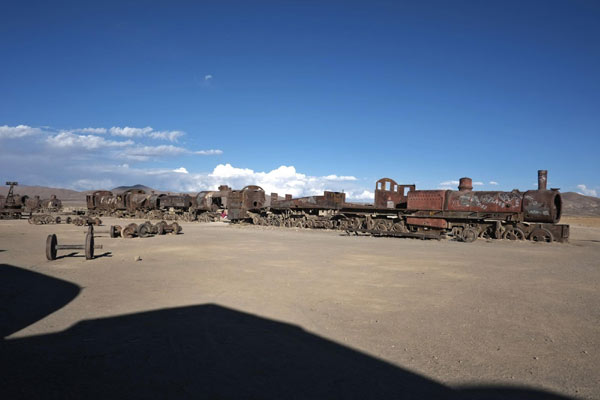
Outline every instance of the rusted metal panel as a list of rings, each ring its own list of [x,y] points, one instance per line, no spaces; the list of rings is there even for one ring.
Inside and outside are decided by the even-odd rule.
[[[494,213],[498,212],[515,213],[520,213],[522,209],[522,193],[518,192],[482,191],[449,191],[447,195],[447,200],[446,211],[453,211],[486,212]]]
[[[271,203],[271,208],[277,209],[292,208],[298,209],[299,208],[337,209],[342,208],[345,204],[345,193],[341,192],[335,192],[325,191],[322,196],[310,196],[293,199],[286,196],[286,200],[277,200],[272,196]]]
[[[426,210],[443,211],[445,199],[447,190],[416,190],[408,193],[407,205],[407,209],[412,210]]]
[[[408,185],[399,185],[393,180],[389,178],[382,178],[376,182],[374,204],[376,208],[405,208],[407,201],[407,192],[414,191],[416,186],[414,184]]]
[[[447,220],[439,218],[428,218],[408,217],[406,222],[409,225],[425,226],[430,227],[442,229],[446,229],[448,226]]]
[[[560,194],[557,190],[533,190],[531,191],[527,191],[523,196],[523,210],[525,222],[540,222],[555,223],[559,222],[562,212],[562,198]]]

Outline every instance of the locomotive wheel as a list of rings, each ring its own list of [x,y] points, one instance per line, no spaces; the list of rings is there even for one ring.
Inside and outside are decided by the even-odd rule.
[[[87,260],[90,260],[94,258],[94,237],[92,232],[86,233],[85,251],[85,255]]]
[[[69,224],[71,224],[72,220],[72,219],[71,217],[67,217],[66,219],[66,223]]]
[[[406,230],[404,225],[400,222],[397,222],[392,225],[391,231],[396,232],[405,232]]]
[[[121,228],[120,226],[110,226],[109,233],[110,237],[112,238],[116,238],[120,234]]]
[[[135,223],[131,223],[123,228],[121,231],[121,237],[124,238],[133,238],[137,230],[137,226]]]
[[[525,235],[523,231],[519,228],[509,228],[504,232],[502,237],[503,239],[514,240],[523,240],[525,239]]]
[[[461,236],[461,240],[467,243],[469,243],[473,242],[477,239],[478,235],[478,233],[477,229],[472,227],[469,227],[464,229]]]
[[[140,237],[148,237],[151,233],[152,229],[152,225],[150,222],[146,222],[137,226],[137,235]]]
[[[56,250],[57,242],[57,238],[55,234],[50,234],[52,235],[48,235],[46,243],[46,255],[47,259],[51,261],[56,259],[57,249]]]
[[[165,229],[167,225],[165,221],[161,221],[156,224],[155,228],[158,235],[164,235],[165,233]]]
[[[544,228],[535,228],[531,233],[529,237],[529,241],[530,240],[538,242],[547,242],[549,243],[553,241],[553,237],[552,233],[548,230]]]
[[[479,235],[479,237],[480,237],[487,240],[490,239],[492,239],[492,235],[489,228],[484,228]]]
[[[374,224],[373,230],[380,232],[385,232],[388,230],[387,227],[386,223],[383,221],[379,221]]]
[[[173,222],[170,226],[171,230],[170,234],[176,235],[180,233],[182,229],[180,225],[177,222]]]
[[[57,216],[54,221],[54,223],[59,224],[60,224],[61,220],[61,217],[59,216]]]

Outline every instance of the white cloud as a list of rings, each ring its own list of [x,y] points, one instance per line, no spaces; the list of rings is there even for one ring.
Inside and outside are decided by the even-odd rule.
[[[324,179],[334,181],[356,181],[357,179],[356,177],[352,176],[342,176],[332,175],[328,175],[323,177]]]
[[[202,155],[219,155],[223,154],[223,151],[218,149],[212,149],[208,150],[204,150],[196,151],[192,152],[195,154]]]
[[[281,195],[290,194],[296,197],[322,194],[324,190],[345,191],[349,200],[369,200],[373,198],[373,193],[359,187],[357,183],[349,183],[358,180],[354,177],[332,175],[320,176],[310,176],[298,172],[294,166],[281,166],[268,172],[257,172],[251,169],[234,167],[230,164],[218,164],[207,177],[211,188],[215,188],[220,184],[226,184],[235,188],[240,188],[252,184],[261,186],[267,194],[275,192]]]
[[[204,80],[207,81],[211,80],[214,77],[210,74],[208,74],[204,76]]]
[[[459,181],[455,180],[452,180],[448,181],[442,182],[441,181],[440,186],[455,186],[459,184]]]
[[[220,154],[224,153],[220,150],[206,150],[194,151],[181,147],[170,145],[161,145],[157,146],[139,146],[126,149],[120,155],[131,159],[141,161],[145,161],[151,158],[156,157],[169,156],[169,157],[188,154],[209,155]]]
[[[149,133],[149,137],[156,139],[168,140],[172,142],[177,142],[177,139],[182,136],[186,134],[185,133],[181,131],[154,131]]]
[[[110,134],[114,136],[131,137],[141,137],[147,135],[154,130],[148,126],[144,128],[136,128],[127,126],[123,128],[119,127],[111,127],[109,130]]]
[[[479,181],[475,181],[477,182],[472,182],[472,185],[475,186],[480,186],[484,185],[484,183]]]
[[[101,134],[106,134],[108,130],[105,128],[97,128],[87,127],[89,128],[84,128],[76,129],[68,131],[69,132],[78,133],[82,133]]]
[[[189,174],[188,170],[184,167],[180,167],[180,168],[175,169],[172,171],[176,173]]]
[[[349,192],[346,194],[347,198],[352,200],[369,201],[373,201],[374,199],[374,192],[368,191],[369,190],[365,190],[361,193],[356,192]]]
[[[489,184],[492,185],[498,185],[498,182],[494,181],[489,181]]]
[[[25,125],[20,125],[12,127],[10,126],[4,125],[0,127],[0,139],[8,139],[19,138],[28,136],[35,135],[42,133],[42,131],[40,128],[36,128]]]
[[[590,196],[598,197],[597,191],[593,189],[587,188],[587,186],[583,184],[580,184],[576,187],[582,192],[578,192],[578,193],[583,195]]]
[[[78,135],[68,132],[60,132],[58,135],[47,137],[46,142],[53,147],[64,148],[74,148],[78,147],[90,150],[106,147],[126,147],[134,144],[134,142],[130,140],[124,141],[117,141],[107,140],[103,137],[92,135]]]

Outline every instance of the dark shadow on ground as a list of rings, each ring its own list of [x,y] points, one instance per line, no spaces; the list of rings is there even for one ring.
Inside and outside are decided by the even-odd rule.
[[[0,334],[3,338],[28,326],[54,312],[70,302],[79,294],[80,288],[75,284],[28,270],[0,263]]]
[[[517,388],[490,388],[482,387],[455,390],[430,379],[307,332],[298,327],[211,304],[152,311],[83,321],[62,332],[0,341],[1,362],[0,391],[6,399],[31,398],[57,399],[168,398],[213,399],[565,399],[550,393]],[[49,278],[49,291],[74,294],[63,288],[64,282]],[[53,304],[55,309],[69,297],[60,297]],[[35,315],[39,316],[53,308],[43,306]],[[23,292],[29,296],[44,288],[37,284],[37,289]],[[25,303],[17,301],[17,308],[10,313],[28,310],[19,309]],[[32,281],[39,281],[38,274],[33,274]],[[3,280],[0,289],[5,290]]]
[[[76,252],[73,252],[59,256],[56,257],[56,260],[66,258],[86,258],[85,253]],[[105,252],[101,254],[95,254],[93,258],[96,259],[96,258],[107,257],[112,257],[112,253],[110,252]]]

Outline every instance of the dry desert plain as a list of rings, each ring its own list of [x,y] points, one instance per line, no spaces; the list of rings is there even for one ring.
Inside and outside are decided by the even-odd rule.
[[[60,244],[84,242],[84,228],[66,224],[34,226],[24,221],[0,221],[0,323],[2,328],[0,390],[4,398],[274,398],[281,399],[304,398],[424,398],[517,399],[600,398],[600,222],[594,218],[575,218],[562,223],[572,223],[569,244],[477,240],[473,243],[347,236],[337,231],[315,231],[218,223],[182,223],[183,234],[129,239],[112,239],[98,232],[95,243],[104,245],[89,262],[80,253],[46,262],[44,251],[47,234],[56,233]],[[124,225],[124,220],[104,218],[104,227],[115,224]]]

